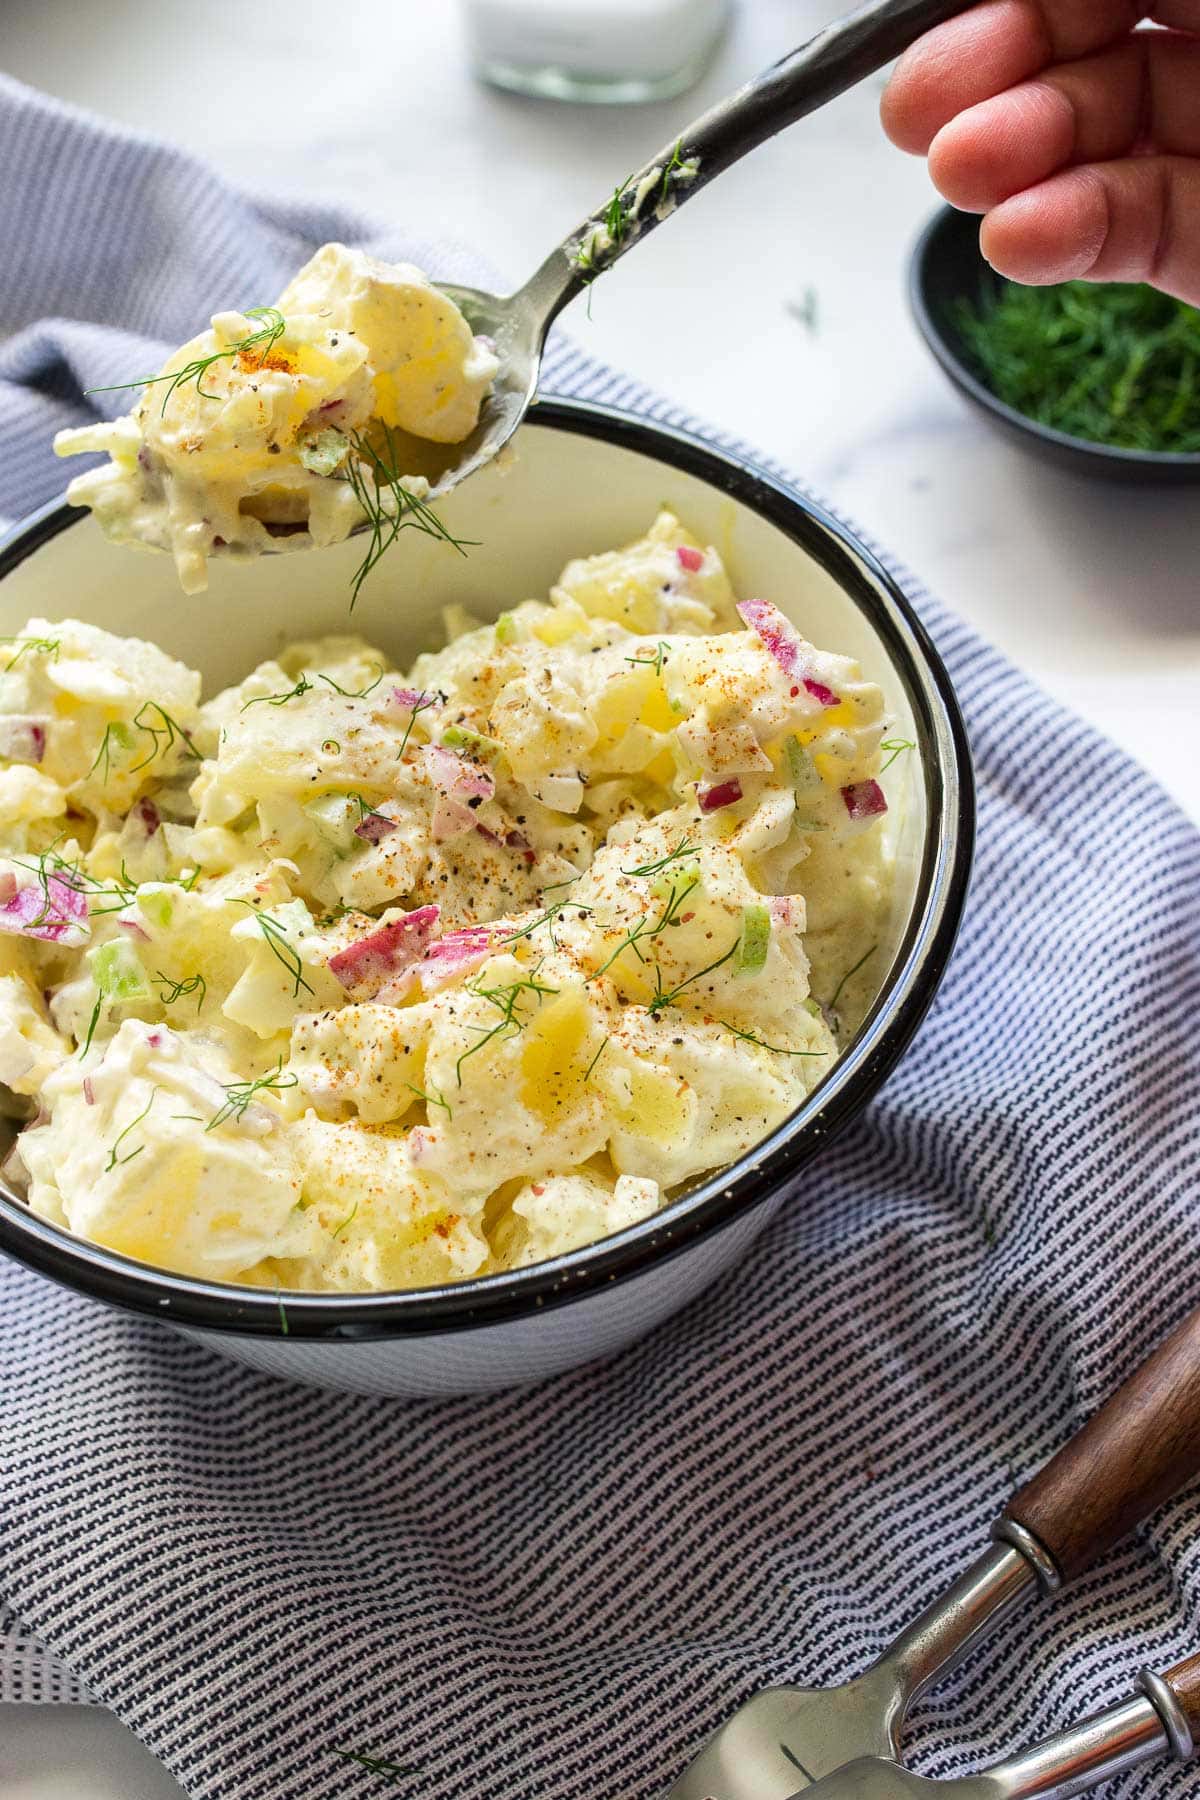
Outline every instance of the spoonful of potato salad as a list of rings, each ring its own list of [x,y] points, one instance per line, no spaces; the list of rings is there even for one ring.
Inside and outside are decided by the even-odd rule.
[[[547,331],[562,309],[701,188],[760,143],[883,66],[932,26],[962,10],[967,0],[869,0],[714,107],[614,190],[610,199],[549,255],[525,285],[508,297],[430,280],[412,265],[390,265],[336,243],[321,248],[272,305],[219,313],[155,375],[119,385],[144,389],[138,405],[125,417],[58,433],[57,453],[107,452],[111,462],[76,476],[67,499],[91,509],[108,537],[171,551],[185,593],[205,589],[209,558],[320,547],[365,532],[368,545],[353,578],[354,594],[402,529],[418,529],[462,550],[431,504],[496,456],[517,429],[535,396]]]

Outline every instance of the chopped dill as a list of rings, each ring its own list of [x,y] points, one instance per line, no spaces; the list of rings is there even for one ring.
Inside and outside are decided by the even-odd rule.
[[[879,947],[877,942],[871,946],[850,969],[845,972],[839,981],[832,997],[826,1005],[829,1012],[833,1012],[846,985],[862,968]]]
[[[228,903],[245,906],[255,919],[266,942],[293,981],[292,997],[297,998],[302,990],[311,994],[315,991],[303,974],[304,966],[285,929],[271,914],[258,908],[250,901],[236,897],[229,897]]]
[[[670,158],[665,167],[660,188],[659,204],[665,202],[668,197],[672,178],[676,170],[681,170],[686,166],[680,154],[682,143],[682,136],[676,142]]]
[[[404,1085],[418,1098],[430,1106],[435,1106],[444,1110],[448,1118],[452,1118],[452,1113],[450,1105],[436,1090],[426,1091],[411,1083],[405,1082]]]
[[[362,1752],[332,1746],[332,1753],[344,1760],[355,1764],[374,1774],[394,1776],[400,1778],[414,1777],[421,1771],[411,1768],[407,1768],[389,1759],[378,1757]]]
[[[625,237],[628,222],[625,201],[633,180],[632,174],[625,182],[617,186],[607,207],[604,218],[604,226],[609,236],[614,250],[618,249]]]
[[[700,884],[701,878],[698,871],[684,878],[682,887],[674,878],[660,914],[654,922],[648,917],[640,918],[590,979],[599,979],[626,949],[632,949],[640,963],[647,962],[639,946],[642,939],[653,939],[668,927],[680,924],[680,909],[687,898]]]
[[[91,1046],[95,1032],[100,1020],[104,1004],[104,995],[97,991],[97,997],[90,1017],[85,1036],[80,1048],[79,1054],[81,1058],[85,1057]]]
[[[789,315],[803,325],[812,337],[818,334],[818,297],[816,289],[809,284],[800,299],[790,299],[785,302],[785,308]]]
[[[652,656],[627,656],[623,659],[627,664],[653,667],[656,675],[661,677],[663,666],[669,655],[671,646],[665,640],[658,640],[656,653]]]
[[[284,1072],[282,1055],[274,1068],[256,1079],[222,1084],[228,1097],[205,1127],[206,1132],[213,1130],[229,1118],[242,1119],[255,1096],[261,1092],[279,1092],[298,1086],[298,1078],[294,1072]]]
[[[734,1036],[734,1037],[774,1053],[803,1058],[826,1056],[831,1053],[827,1051],[795,1050],[769,1044],[752,1032],[743,1030],[727,1020],[719,1019],[715,1022]]]
[[[61,648],[61,640],[18,635],[0,637],[0,644],[17,646],[0,673],[12,671],[25,655],[42,654],[53,660],[58,658]]]
[[[629,869],[623,869],[621,873],[635,877],[646,877],[659,872],[674,862],[699,850],[699,843],[693,843],[685,837],[676,848],[654,862]]]
[[[165,1007],[193,994],[197,994],[197,1013],[201,1010],[206,999],[207,986],[204,975],[197,973],[181,980],[174,980],[168,977],[161,971],[156,971],[153,980],[156,984],[161,984],[164,990],[160,997],[161,1002]]]
[[[657,990],[648,1005],[649,1016],[653,1017],[668,1006],[675,1004],[681,992],[725,964],[739,949],[741,942],[741,932],[724,954],[702,969],[687,977],[671,990],[663,990],[661,986],[661,970],[656,963],[655,970]]]
[[[289,1323],[285,1309],[279,1284],[276,1280],[275,1288],[277,1307],[281,1333],[284,1337],[290,1335]]]
[[[196,760],[200,760],[200,753],[187,731],[156,701],[148,700],[139,709],[133,720],[134,727],[151,736],[153,746],[145,758],[131,768],[130,773],[136,772],[170,750],[177,741],[181,742],[187,755]],[[161,723],[156,725],[150,723],[142,716],[148,712],[156,713]]]
[[[225,348],[194,358],[177,371],[87,389],[88,394],[139,387],[147,387],[165,382],[169,384],[160,411],[160,417],[165,415],[166,408],[176,389],[193,381],[198,394],[205,398],[218,400],[220,396],[205,391],[201,381],[215,363],[245,355],[253,355],[255,367],[261,367],[286,328],[284,316],[274,307],[258,307],[246,310],[242,317],[263,321],[261,328]]]
[[[356,1200],[350,1211],[332,1231],[331,1236],[336,1240],[350,1225],[356,1216],[359,1206],[358,1200]]]
[[[148,1115],[159,1090],[155,1086],[143,1110],[120,1132],[109,1149],[109,1156],[104,1172],[108,1172],[131,1161],[146,1148],[144,1143],[124,1156],[119,1156],[117,1153],[123,1141]]]
[[[401,760],[407,747],[416,720],[419,715],[437,704],[441,696],[434,694],[423,698],[412,710],[410,718],[396,754],[396,760]]]
[[[352,578],[351,610],[356,602],[364,582],[403,529],[415,529],[447,543],[463,555],[470,540],[459,540],[451,534],[428,504],[405,488],[396,443],[391,427],[384,425],[386,459],[359,431],[348,434],[355,454],[346,461],[346,474],[335,477],[348,483],[368,522],[371,534],[368,549]]]
[[[880,750],[890,753],[887,760],[880,766],[880,773],[885,773],[889,769],[899,756],[916,747],[914,741],[899,739],[889,739],[881,741]]]
[[[302,673],[294,687],[287,691],[268,695],[256,696],[245,702],[240,709],[244,711],[256,704],[265,703],[274,707],[280,707],[312,690],[314,684]]]
[[[333,690],[341,696],[353,699],[361,699],[373,692],[383,679],[384,671],[383,666],[375,665],[379,671],[374,679],[359,690],[349,690],[341,686],[333,678],[322,672],[318,672],[318,680],[324,682]]]
[[[106,785],[111,776],[114,745],[124,755],[132,749],[133,741],[129,726],[119,721],[113,721],[106,724],[96,756],[88,771],[89,777],[103,764],[101,782]]]
[[[1200,444],[1200,310],[1145,286],[1074,281],[1050,287],[1027,287],[1005,282],[994,293],[959,302],[952,316],[975,372],[1001,401],[1042,425],[1086,441],[1146,452],[1198,453]]]
[[[499,1022],[491,1027],[473,1025],[468,1028],[482,1033],[478,1041],[461,1054],[456,1062],[457,1086],[462,1087],[461,1067],[464,1061],[497,1037],[513,1037],[526,1027],[528,1019],[522,1016],[519,1002],[522,994],[531,993],[536,997],[535,1004],[540,1005],[541,996],[557,994],[560,990],[538,981],[536,966],[531,974],[511,983],[485,988],[475,983],[467,983],[467,990],[497,1008],[501,1015]]]
[[[528,924],[514,931],[498,941],[505,946],[529,936],[543,926],[550,926],[553,938],[553,923],[564,909],[569,906],[574,906],[581,915],[590,915],[593,909],[565,899],[550,903],[540,915]]]
[[[605,1036],[592,1058],[583,1077],[584,1084],[588,1081],[610,1041],[609,1037]]]

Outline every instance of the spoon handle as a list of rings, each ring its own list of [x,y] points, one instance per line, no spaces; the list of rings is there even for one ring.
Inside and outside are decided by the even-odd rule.
[[[633,175],[546,260],[521,293],[542,315],[547,329],[559,310],[688,199],[742,157],[788,125],[831,100],[899,55],[927,30],[965,10],[972,0],[866,0],[865,4],[829,26],[704,114]]]

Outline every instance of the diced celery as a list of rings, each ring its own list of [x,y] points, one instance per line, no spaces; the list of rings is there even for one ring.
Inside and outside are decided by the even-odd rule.
[[[304,803],[303,810],[323,840],[339,851],[348,851],[355,843],[354,831],[362,812],[352,796],[340,793],[326,793]]]
[[[90,955],[92,973],[99,993],[111,1003],[151,1000],[155,996],[138,955],[127,940],[114,940],[97,947]]]
[[[301,463],[308,470],[320,476],[330,476],[345,459],[350,444],[345,434],[333,428],[323,428],[301,441],[298,448],[298,456]]]
[[[164,930],[170,926],[173,915],[174,905],[170,894],[164,887],[148,886],[138,890],[136,901],[139,909],[150,924]]]
[[[803,792],[819,789],[822,785],[820,776],[811,755],[795,735],[789,735],[785,741],[785,750],[791,782],[796,791]]]
[[[502,746],[497,740],[458,725],[451,725],[442,734],[442,743],[447,747],[465,752],[481,761],[491,761],[501,752]]]
[[[768,907],[760,901],[746,905],[743,909],[742,927],[736,962],[738,973],[749,975],[758,973],[765,966],[770,942],[771,921]]]
[[[495,623],[495,638],[498,645],[507,645],[516,642],[518,637],[518,627],[514,616],[511,612],[505,611],[500,614]]]
[[[699,884],[702,870],[696,861],[673,863],[651,881],[650,892],[651,898],[661,905],[678,904],[683,895],[692,893]]]

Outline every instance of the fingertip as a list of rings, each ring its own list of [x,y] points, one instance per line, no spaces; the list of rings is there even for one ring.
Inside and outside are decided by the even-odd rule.
[[[992,208],[983,221],[980,236],[981,254],[998,273],[1025,285],[1043,285],[1086,277],[1094,268],[1105,245],[1108,229],[1108,202],[1104,184],[1091,169],[1069,170]]]
[[[880,119],[884,132],[894,145],[911,154],[923,155],[929,147],[931,128],[922,111],[914,102],[912,86],[905,68],[907,54],[897,65],[883,92],[880,102]]]
[[[929,149],[929,172],[938,189],[950,203],[964,210],[983,212],[1047,177],[1069,160],[1076,131],[1071,104],[1061,92],[1046,83],[1030,82],[960,113],[937,133]]]

